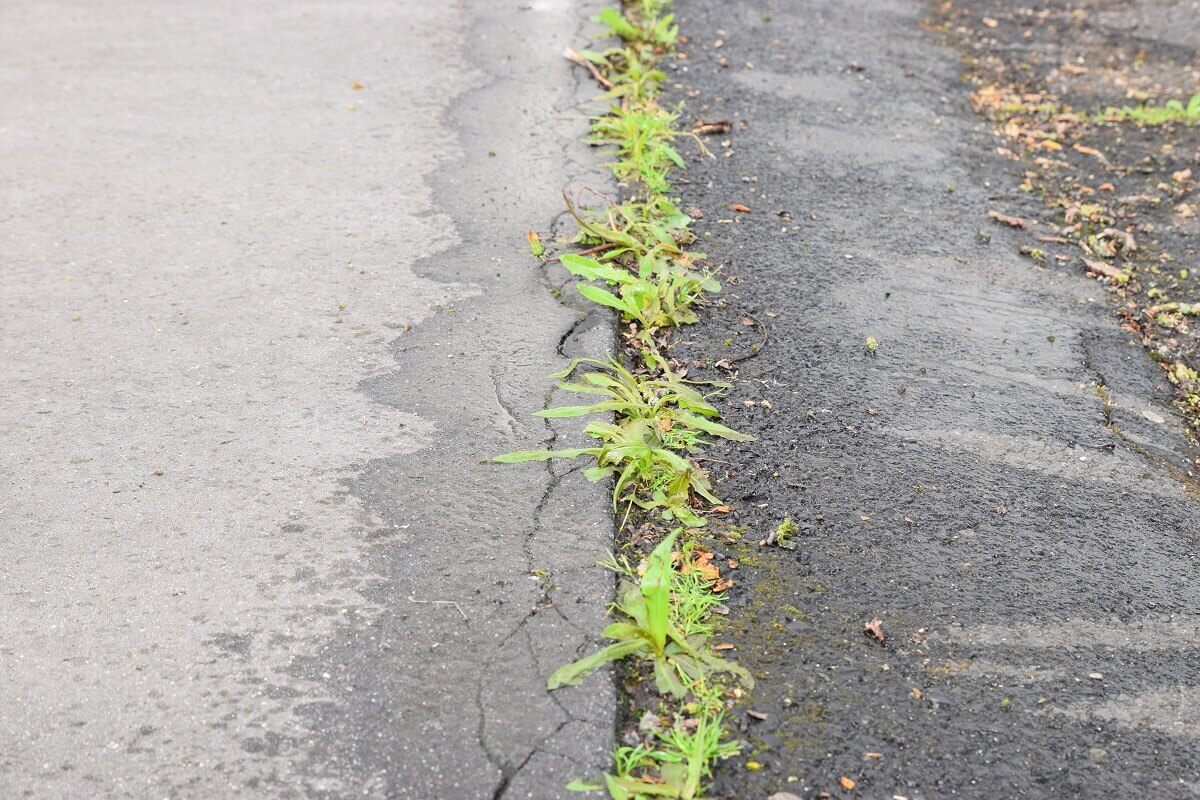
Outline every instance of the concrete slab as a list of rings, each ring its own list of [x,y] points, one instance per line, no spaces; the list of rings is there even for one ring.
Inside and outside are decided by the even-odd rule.
[[[567,778],[600,770],[611,744],[612,686],[602,679],[552,698],[543,689],[545,676],[599,631],[610,579],[590,565],[607,550],[611,528],[604,491],[569,470],[482,465],[479,459],[557,436],[535,417],[567,350],[602,354],[612,329],[553,299],[522,241],[527,227],[548,228],[560,210],[559,189],[595,175],[577,105],[592,94],[560,61],[586,10],[571,2],[144,2],[108,0],[98,3],[13,3],[0,8],[0,364],[0,528],[3,532],[0,613],[0,795],[7,797],[349,797],[429,798],[558,797]]]

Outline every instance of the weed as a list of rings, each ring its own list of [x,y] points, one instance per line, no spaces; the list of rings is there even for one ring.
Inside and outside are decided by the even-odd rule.
[[[582,363],[599,368],[571,382],[563,380],[558,387],[573,392],[608,398],[587,406],[563,406],[539,412],[542,417],[557,418],[616,413],[617,423],[591,421],[584,429],[585,434],[600,441],[600,446],[557,450],[516,451],[492,459],[500,463],[517,463],[562,458],[594,457],[596,465],[585,471],[585,476],[594,481],[616,476],[612,497],[614,508],[624,501],[692,527],[704,526],[705,521],[689,508],[692,494],[719,505],[704,471],[678,453],[691,451],[703,443],[705,434],[738,441],[753,440],[715,421],[720,414],[696,389],[669,373],[657,378],[640,378],[614,361],[604,362],[592,359],[575,359],[568,368],[552,377],[569,378]]]
[[[711,275],[698,273],[674,262],[643,258],[644,269],[637,274],[582,256],[570,254],[560,257],[562,265],[574,275],[590,280],[602,280],[618,289],[617,294],[595,286],[582,284],[577,288],[580,294],[591,301],[620,311],[625,319],[638,322],[645,338],[661,327],[688,324],[697,321],[694,307],[706,293],[719,290],[719,285]]]
[[[773,544],[784,549],[791,550],[796,548],[796,544],[791,538],[799,531],[799,527],[790,517],[786,517],[783,521],[767,539],[768,543]]]
[[[650,0],[642,0],[640,7],[641,13],[634,17],[612,8],[603,8],[594,20],[608,27],[612,35],[625,41],[665,49],[673,48],[678,32],[678,26],[674,24],[673,14],[658,15],[667,6],[665,2]]]
[[[597,118],[593,121],[591,142],[595,144],[611,144],[616,146],[619,158],[611,166],[617,179],[622,181],[639,180],[649,195],[662,195],[672,190],[668,178],[672,168],[685,168],[685,161],[670,142],[681,136],[690,136],[699,141],[693,134],[676,130],[674,124],[680,114],[663,108],[652,100],[633,105],[613,105],[608,114]]]
[[[1174,122],[1179,122],[1189,125],[1200,123],[1200,92],[1193,95],[1186,106],[1180,101],[1173,99],[1160,106],[1149,104],[1133,107],[1128,106],[1120,108],[1109,107],[1100,116],[1100,121],[1131,121],[1142,126],[1156,126]]]
[[[575,781],[567,787],[574,791],[593,791],[607,789],[612,800],[641,800],[645,798],[675,798],[691,800],[700,796],[702,781],[711,776],[713,765],[718,761],[737,754],[740,750],[739,742],[728,740],[724,725],[723,691],[717,686],[699,686],[695,701],[684,704],[683,714],[677,716],[669,727],[655,732],[655,748],[643,745],[618,747],[614,754],[614,773],[606,776],[604,785]]]
[[[618,599],[614,606],[622,619],[609,625],[602,635],[614,642],[597,652],[560,668],[549,679],[547,685],[550,690],[578,683],[587,675],[606,664],[634,654],[652,660],[656,686],[659,692],[684,697],[689,686],[716,672],[730,673],[750,687],[754,681],[744,668],[717,655],[709,649],[705,635],[686,636],[672,619],[671,606],[673,574],[671,550],[678,535],[678,529],[665,538],[648,557],[639,583],[623,578],[618,589]]]
[[[693,528],[706,523],[691,505],[698,500],[718,504],[707,475],[690,457],[713,437],[747,442],[752,438],[720,424],[718,411],[696,385],[677,376],[659,348],[666,339],[659,331],[695,322],[706,295],[721,291],[713,272],[696,268],[703,255],[686,249],[695,241],[690,219],[670,197],[672,171],[686,167],[676,146],[680,137],[692,137],[707,154],[696,133],[675,128],[682,110],[662,107],[656,99],[667,76],[658,64],[674,47],[678,32],[668,0],[624,0],[620,10],[606,7],[596,18],[620,44],[602,51],[568,52],[568,58],[585,67],[607,91],[608,112],[592,120],[590,142],[615,148],[613,173],[635,198],[581,213],[563,197],[579,228],[574,241],[586,250],[557,258],[566,270],[590,283],[579,284],[578,293],[594,303],[617,310],[628,327],[627,343],[640,348],[645,370],[632,371],[614,360],[577,359],[558,375],[560,389],[596,398],[591,404],[548,408],[539,415],[550,418],[603,416],[589,421],[583,432],[597,444],[574,449],[519,451],[499,456],[493,461],[511,463],[563,458],[594,459],[585,474],[591,481],[613,478],[613,508],[624,502]],[[672,547],[681,531],[677,528],[652,551],[640,572],[615,559],[606,564],[621,576],[613,611],[618,618],[603,631],[610,643],[598,652],[560,668],[547,681],[550,689],[578,682],[603,665],[630,657],[652,664],[657,689],[679,709],[649,740],[614,751],[614,771],[598,786],[573,781],[569,789],[607,789],[613,800],[698,797],[717,760],[738,751],[724,734],[724,691],[709,680],[720,673],[752,686],[748,672],[711,651],[712,612],[721,602],[709,572],[687,548],[674,569]],[[544,257],[544,245],[531,231],[528,244],[534,257]]]

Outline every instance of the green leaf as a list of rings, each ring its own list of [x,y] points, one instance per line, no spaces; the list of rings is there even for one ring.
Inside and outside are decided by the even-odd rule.
[[[656,688],[660,694],[669,694],[679,697],[684,697],[687,692],[687,688],[681,680],[675,668],[663,658],[656,658],[654,665],[654,669]]]
[[[595,303],[613,308],[631,317],[639,317],[629,304],[604,289],[589,285],[579,285],[578,290],[581,295]]]
[[[684,160],[674,148],[664,143],[661,146],[663,153],[674,163],[679,167],[683,168],[686,166]]]
[[[640,591],[646,605],[647,615],[647,630],[656,654],[661,655],[665,649],[670,615],[670,605],[669,601],[672,572],[671,551],[679,531],[672,531],[652,552],[648,558],[645,572],[640,583]]]
[[[550,418],[561,418],[583,416],[588,414],[619,410],[626,407],[626,403],[619,401],[609,401],[587,406],[563,406],[536,412],[535,416]]]
[[[592,783],[579,779],[575,779],[567,784],[566,789],[569,791],[579,792],[602,791],[606,788],[603,784]]]
[[[566,685],[578,685],[582,679],[592,672],[610,662],[616,661],[645,647],[644,640],[617,642],[604,648],[598,652],[561,667],[552,674],[547,682],[547,690],[553,690]]]
[[[702,417],[684,412],[676,412],[676,419],[685,424],[716,436],[735,441],[745,442],[754,441],[754,436],[737,432],[725,426]]]
[[[516,451],[494,457],[492,461],[496,463],[520,463],[549,460],[555,458],[575,458],[593,452],[596,448],[573,448],[575,449],[523,451]]]
[[[632,280],[632,276],[627,272],[607,264],[603,264],[597,261],[574,254],[566,254],[560,257],[560,262],[568,271],[577,276],[592,280],[603,280],[613,283],[625,283]]]

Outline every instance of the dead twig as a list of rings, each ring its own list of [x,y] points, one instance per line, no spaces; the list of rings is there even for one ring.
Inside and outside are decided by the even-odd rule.
[[[601,73],[595,65],[576,51],[570,48],[566,48],[563,53],[564,57],[576,64],[587,69],[595,80],[604,88],[610,90],[614,89],[615,85]]]
[[[578,251],[572,251],[572,254],[584,256],[610,249],[617,245],[610,243],[607,243]],[[543,259],[547,262],[551,262],[560,261],[563,254],[561,254]]]
[[[470,621],[461,606],[455,601],[451,600],[419,600],[411,596],[407,598],[411,603],[437,605],[451,605],[457,610],[465,621]]]
[[[728,364],[730,369],[734,365],[751,359],[759,355],[768,343],[769,337],[765,325],[753,315],[747,312],[742,312],[742,316],[749,319],[753,322],[761,336],[761,341],[751,346],[749,353],[738,357],[723,359]]]

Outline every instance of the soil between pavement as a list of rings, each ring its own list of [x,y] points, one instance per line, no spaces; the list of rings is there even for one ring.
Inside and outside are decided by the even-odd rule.
[[[690,330],[676,353],[693,366],[692,377],[739,373],[725,410],[727,424],[760,437],[756,443],[713,449],[720,495],[737,506],[731,521],[713,528],[727,555],[740,561],[725,637],[761,679],[750,703],[768,718],[739,720],[750,747],[718,773],[719,797],[848,795],[843,776],[865,797],[1194,797],[1200,790],[1200,585],[1196,560],[1200,518],[1189,452],[1162,373],[1113,317],[1105,291],[1071,267],[1039,268],[1017,254],[1017,239],[985,218],[1017,182],[996,156],[989,123],[970,114],[957,54],[918,26],[926,6],[900,0],[680,1],[677,11],[690,42],[672,74],[692,114],[707,121],[728,117],[735,127],[714,161],[694,159],[680,190],[702,213],[703,249],[726,270],[721,305]],[[801,526],[792,551],[756,545],[787,516]],[[882,619],[885,644],[862,633],[871,618]]]

